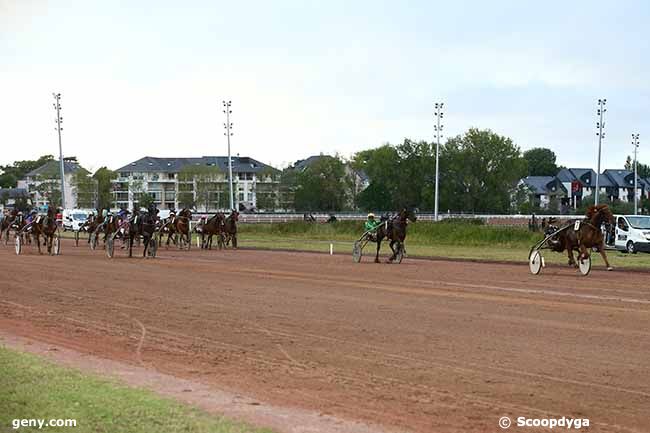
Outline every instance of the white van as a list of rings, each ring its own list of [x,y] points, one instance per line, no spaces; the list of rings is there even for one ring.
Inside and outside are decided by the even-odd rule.
[[[73,231],[78,231],[81,225],[86,221],[90,211],[79,209],[65,209],[63,212],[63,227],[64,231],[68,230]]]
[[[639,251],[646,252],[650,252],[650,216],[634,215],[615,215],[615,230],[614,245],[617,250],[624,251],[631,253],[635,253]]]

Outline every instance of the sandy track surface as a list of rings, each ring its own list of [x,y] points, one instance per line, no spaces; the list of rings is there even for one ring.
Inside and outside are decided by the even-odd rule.
[[[650,288],[647,273],[594,271],[586,278],[567,268],[547,268],[541,276],[531,276],[526,266],[404,259],[401,265],[354,264],[350,257],[299,253],[250,251],[181,251],[161,249],[157,260],[119,257],[109,261],[103,253],[64,242],[62,257],[39,256],[29,248],[18,258],[10,247],[0,247],[0,260],[4,275],[0,283],[0,328],[8,332],[104,358],[135,365],[282,406],[376,424],[392,429],[420,432],[499,431],[497,423],[501,416],[537,418],[552,417],[590,418],[590,431],[649,432],[650,382]]]

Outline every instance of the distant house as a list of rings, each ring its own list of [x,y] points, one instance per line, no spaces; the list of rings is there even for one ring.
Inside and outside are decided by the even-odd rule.
[[[524,186],[529,193],[530,202],[536,207],[547,209],[554,207],[556,208],[552,210],[560,210],[562,206],[569,206],[568,196],[568,192],[565,186],[557,176],[529,176],[520,180],[520,185]]]
[[[593,203],[596,186],[596,173],[593,169],[585,168],[565,168],[560,170],[556,176],[566,192],[566,198],[558,197],[563,205],[575,208],[579,206],[586,200]],[[610,201],[634,202],[634,173],[628,170],[606,169],[598,177],[598,189],[600,195],[606,195]],[[550,195],[542,192],[544,182],[549,182],[550,177],[537,176],[523,179],[521,180],[538,195],[550,197]],[[646,180],[637,178],[637,197],[649,196],[650,179]],[[545,198],[540,196],[540,202],[544,202]],[[530,179],[525,183],[525,179]]]
[[[60,170],[60,162],[57,160],[52,160],[37,168],[25,174],[25,177],[17,182],[17,188],[26,190],[31,199],[33,205],[40,207],[50,203],[51,196],[59,197],[61,191]],[[64,171],[65,199],[64,208],[73,208],[77,207],[77,192],[75,188],[74,176],[80,170],[84,170],[74,158],[64,158]]]
[[[25,188],[0,188],[0,209],[9,208],[13,208],[17,201],[23,198],[27,200],[29,199],[28,192]]]
[[[612,185],[608,193],[612,200],[620,200],[620,201],[633,203],[634,201],[635,191],[634,172],[629,170],[616,170],[608,169],[603,172],[604,175],[610,179]],[[644,191],[647,183],[637,176],[637,186],[636,195],[639,199],[644,196]]]
[[[112,181],[115,207],[125,207],[131,209],[144,193],[150,194],[158,208],[180,208],[193,205],[200,209],[208,211],[224,210],[229,207],[228,158],[224,156],[205,156],[177,158],[144,157],[117,169],[118,177]],[[234,205],[241,210],[255,208],[274,210],[277,198],[279,183],[279,170],[249,157],[238,157],[232,157]]]

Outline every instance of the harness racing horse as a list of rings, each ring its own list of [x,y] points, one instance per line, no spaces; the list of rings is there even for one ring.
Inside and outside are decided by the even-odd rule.
[[[190,249],[191,244],[190,225],[192,214],[188,208],[185,208],[176,215],[170,217],[161,228],[161,232],[164,232],[168,234],[166,245],[168,247],[172,239],[179,249],[183,249],[187,244],[187,249]]]
[[[0,242],[5,232],[5,246],[8,242],[10,229],[16,218],[19,212],[15,209],[10,212],[0,215]]]
[[[385,237],[390,241],[389,245],[393,253],[388,261],[391,262],[397,258],[398,253],[402,254],[404,251],[404,241],[406,237],[406,232],[408,221],[414,222],[418,219],[415,213],[412,209],[403,208],[395,218],[382,218],[383,221],[377,230],[376,235],[377,250],[376,251],[375,263],[379,263],[379,255],[382,241]],[[397,244],[397,250],[393,247]]]
[[[42,236],[48,252],[51,255],[59,253],[53,250],[54,237],[57,234],[58,228],[56,220],[56,210],[50,206],[46,216],[39,215],[32,223],[32,231],[37,243],[39,254],[42,254],[41,248],[40,237]]]
[[[199,232],[201,237],[201,249],[211,249],[213,236],[217,236],[218,248],[223,249],[225,242],[224,230],[225,222],[225,216],[223,213],[219,212],[202,223],[197,228],[197,232]]]
[[[143,253],[143,257],[146,257],[151,245],[150,256],[155,257],[157,246],[154,236],[158,220],[158,211],[155,207],[151,206],[147,212],[141,212],[134,208],[133,218],[130,224],[128,245],[129,249],[129,257],[132,257],[132,250],[134,241],[140,237],[142,237],[144,245]]]
[[[614,216],[609,208],[605,203],[597,206],[590,206],[587,210],[585,220],[574,222],[579,225],[577,230],[572,227],[562,232],[558,235],[558,241],[557,246],[554,250],[560,252],[567,250],[570,265],[577,267],[579,266],[574,258],[573,251],[579,251],[578,260],[583,260],[588,258],[590,254],[589,252],[592,248],[596,248],[600,253],[605,263],[608,271],[613,269],[608,260],[605,251],[605,239],[600,226],[614,224]]]
[[[235,250],[237,247],[237,224],[239,216],[239,212],[236,210],[232,210],[231,214],[224,220],[223,229],[225,237],[225,243],[226,247],[229,243],[232,243],[232,246]]]

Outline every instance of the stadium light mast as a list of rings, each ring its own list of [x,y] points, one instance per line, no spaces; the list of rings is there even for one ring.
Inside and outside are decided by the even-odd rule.
[[[634,134],[633,132],[632,137],[632,143],[634,147],[634,215],[638,215],[638,210],[637,181],[637,153],[639,146],[639,139],[640,135],[638,133]]]
[[[58,139],[60,159],[60,166],[61,188],[61,205],[64,210],[66,206],[65,193],[65,179],[64,162],[62,150],[62,144],[61,133],[62,129],[61,125],[63,120],[60,114],[61,107],[60,103],[61,93],[53,93],[53,95],[55,102],[53,105],[56,111],[56,119],[55,123],[57,125],[55,129],[58,133]]]
[[[234,209],[233,183],[231,149],[230,137],[233,135],[231,131],[232,125],[230,121],[230,114],[232,113],[231,106],[231,101],[225,101],[224,99],[223,104],[224,109],[223,111],[226,115],[226,121],[224,124],[224,128],[225,130],[224,135],[227,136],[228,158],[229,194],[229,198],[230,210]]]
[[[595,205],[598,205],[599,197],[599,179],[601,164],[601,155],[602,141],[605,137],[605,133],[602,131],[605,127],[604,118],[604,113],[607,111],[605,107],[606,103],[606,99],[598,99],[598,104],[597,115],[599,118],[597,125],[598,133],[597,131],[598,141],[598,156],[596,176],[595,189]]]
[[[434,209],[434,221],[438,221],[439,207],[439,157],[440,139],[442,135],[442,131],[444,126],[441,123],[444,114],[443,111],[443,107],[444,103],[435,103],[434,106],[435,111],[436,123],[434,126],[434,130],[436,137],[436,154],[435,177],[435,186]]]

